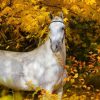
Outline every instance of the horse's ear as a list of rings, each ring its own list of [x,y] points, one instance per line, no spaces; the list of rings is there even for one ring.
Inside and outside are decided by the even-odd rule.
[[[49,16],[52,21],[53,17],[52,12],[50,12],[49,15]]]
[[[63,20],[63,12],[60,12],[59,17],[61,17]]]

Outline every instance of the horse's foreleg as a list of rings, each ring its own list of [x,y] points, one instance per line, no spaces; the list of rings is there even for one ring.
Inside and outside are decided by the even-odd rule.
[[[44,91],[43,89],[43,92],[41,96],[41,100],[51,100],[52,94],[53,90],[52,92],[52,87],[51,86],[47,86],[45,89]]]
[[[58,96],[58,100],[62,100],[63,88],[64,87],[60,87],[60,88],[55,91],[55,92]]]

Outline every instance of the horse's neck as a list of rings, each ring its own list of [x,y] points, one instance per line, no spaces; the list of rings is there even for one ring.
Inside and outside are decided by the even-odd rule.
[[[65,65],[66,55],[65,42],[65,38],[63,42],[62,49],[61,50],[55,53],[56,52],[53,52],[50,45],[52,45],[50,43],[50,39],[48,38],[45,42],[45,43],[41,45],[41,46],[36,49],[35,50],[36,51],[35,54],[41,52],[41,51],[46,53],[48,57],[48,54],[50,54],[54,56],[59,64],[63,67]],[[33,51],[34,53],[34,49]]]

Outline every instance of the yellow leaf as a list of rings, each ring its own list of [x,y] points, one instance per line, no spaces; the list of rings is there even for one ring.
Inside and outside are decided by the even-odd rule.
[[[64,18],[64,22],[67,22],[69,20],[66,18]]]
[[[70,0],[71,3],[74,3],[78,0]]]
[[[8,49],[9,49],[10,46],[9,45],[5,48]]]
[[[96,2],[96,0],[85,0],[86,4],[91,5],[95,4]]]
[[[98,58],[98,62],[100,62],[100,57],[98,55],[97,60]]]
[[[98,53],[100,53],[100,49],[97,49]]]
[[[0,98],[0,100],[12,100],[14,98],[12,96],[8,95],[6,96],[4,96]]]
[[[74,76],[74,78],[78,78],[78,74],[77,72]]]
[[[84,86],[82,87],[86,89],[88,87],[86,85],[82,85]]]
[[[74,83],[75,81],[75,79],[71,79],[71,83]]]
[[[81,11],[80,7],[76,5],[74,5],[71,7],[71,11],[72,10],[75,12],[80,13]]]
[[[63,13],[67,15],[68,13],[68,12],[67,8],[63,7],[62,8]]]
[[[34,6],[34,10],[36,10],[40,7],[38,5],[36,6]]]
[[[36,1],[38,0],[31,0],[32,3],[34,4],[38,3]]]
[[[17,49],[20,48],[20,44],[18,42],[16,46]]]
[[[42,7],[41,9],[42,11],[46,11],[46,7]]]
[[[64,77],[63,82],[67,82],[71,79],[68,78],[65,78]]]

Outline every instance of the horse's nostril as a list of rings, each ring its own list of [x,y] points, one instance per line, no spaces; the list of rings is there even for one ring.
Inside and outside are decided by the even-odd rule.
[[[58,47],[58,45],[56,45],[56,50]]]

